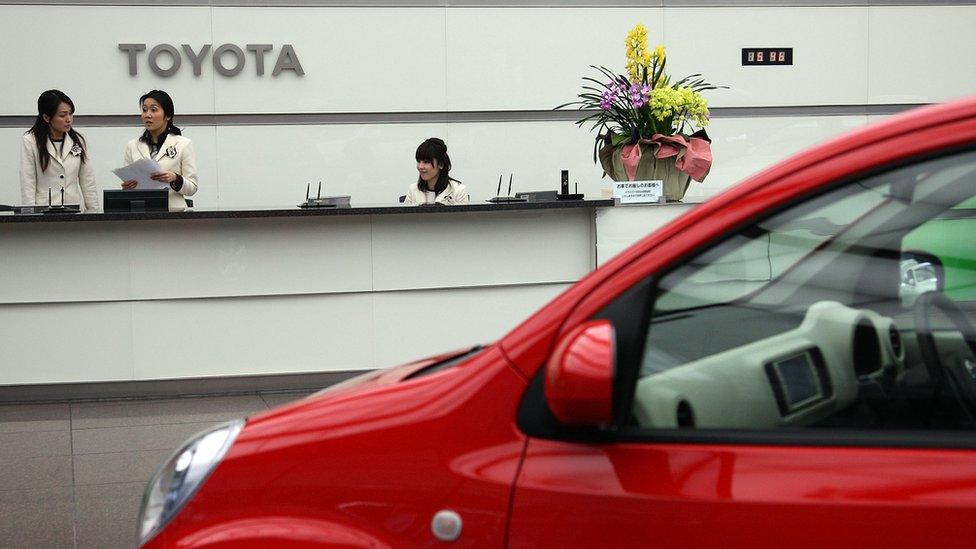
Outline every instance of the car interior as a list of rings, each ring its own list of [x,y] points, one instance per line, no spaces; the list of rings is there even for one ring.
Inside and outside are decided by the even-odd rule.
[[[976,262],[976,241],[948,246],[923,234],[942,234],[945,230],[925,231],[937,222],[968,223],[955,207],[976,196],[976,153],[969,151],[896,167],[860,180],[841,182],[815,197],[807,197],[734,234],[657,278],[633,396],[632,416],[638,427],[654,429],[972,429],[976,424],[976,304],[969,299]],[[956,234],[965,234],[965,226],[958,224]],[[976,216],[969,232],[976,236]]]

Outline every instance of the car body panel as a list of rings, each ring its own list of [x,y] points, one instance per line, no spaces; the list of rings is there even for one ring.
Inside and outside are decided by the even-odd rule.
[[[465,516],[465,536],[496,546],[503,545],[511,490],[526,440],[514,425],[515,411],[525,384],[493,346],[456,367],[400,383],[366,382],[347,390],[311,398],[252,417],[220,465],[187,506],[147,547],[274,546],[287,543],[325,542],[351,546],[386,546],[421,545],[435,542],[430,531],[430,519],[441,509],[453,509]],[[256,527],[241,533],[242,524],[257,525],[270,518],[268,528]],[[399,369],[401,378],[415,368]],[[288,529],[290,523],[306,525],[299,529]]]
[[[581,444],[533,439],[528,446],[513,507],[510,547],[713,547],[717,545],[764,547],[904,547],[968,545],[976,512],[976,460],[972,451],[884,450],[861,448],[647,444]]]

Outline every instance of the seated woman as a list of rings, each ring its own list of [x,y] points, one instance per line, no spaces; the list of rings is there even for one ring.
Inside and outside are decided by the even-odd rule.
[[[450,177],[451,162],[444,141],[438,138],[429,138],[418,146],[415,156],[419,174],[418,181],[412,184],[408,190],[404,202],[412,205],[435,204],[450,205],[465,204],[469,202],[469,196],[465,186],[459,181]]]

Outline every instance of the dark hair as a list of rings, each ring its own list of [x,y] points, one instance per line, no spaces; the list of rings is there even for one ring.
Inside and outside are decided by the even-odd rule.
[[[50,123],[44,120],[45,115],[49,118],[53,118],[56,114],[60,105],[64,103],[69,106],[73,115],[75,107],[71,99],[61,91],[53,89],[44,92],[38,97],[37,104],[38,113],[34,123],[27,133],[33,134],[37,146],[39,159],[42,172],[49,166],[50,156],[47,146],[50,136]],[[84,162],[87,158],[85,139],[72,128],[66,133],[82,148],[81,161]]]
[[[175,114],[174,104],[171,98],[167,92],[160,90],[151,90],[139,98],[140,109],[147,98],[151,98],[159,103],[164,113],[164,116],[170,118],[167,121],[167,126],[162,135],[171,134],[178,135],[182,134],[181,130],[173,124],[173,118]],[[147,129],[140,138],[141,141],[149,143],[151,135]]]
[[[422,142],[418,147],[415,154],[416,162],[425,161],[434,164],[440,164],[441,167],[437,182],[434,189],[429,189],[423,178],[418,176],[418,188],[422,191],[432,191],[436,194],[441,193],[448,187],[449,181],[461,182],[449,176],[449,172],[451,168],[451,162],[447,152],[447,147],[444,141],[440,138],[432,137]]]

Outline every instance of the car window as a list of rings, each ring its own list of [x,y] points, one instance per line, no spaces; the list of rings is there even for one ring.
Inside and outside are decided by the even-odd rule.
[[[942,237],[931,240],[923,234],[930,223],[940,222],[959,205],[976,203],[976,154],[966,153],[899,168],[864,180],[841,185],[828,192],[793,205],[742,230],[658,278],[638,365],[632,408],[633,422],[646,429],[698,428],[703,429],[848,428],[864,429],[969,428],[976,426],[976,358],[970,353],[976,342],[964,338],[976,316],[950,289],[976,275],[976,245],[958,229],[951,248]],[[917,292],[908,304],[904,292],[909,284]],[[947,297],[950,303],[922,296],[927,292]],[[939,278],[943,266],[946,291],[942,293]]]

